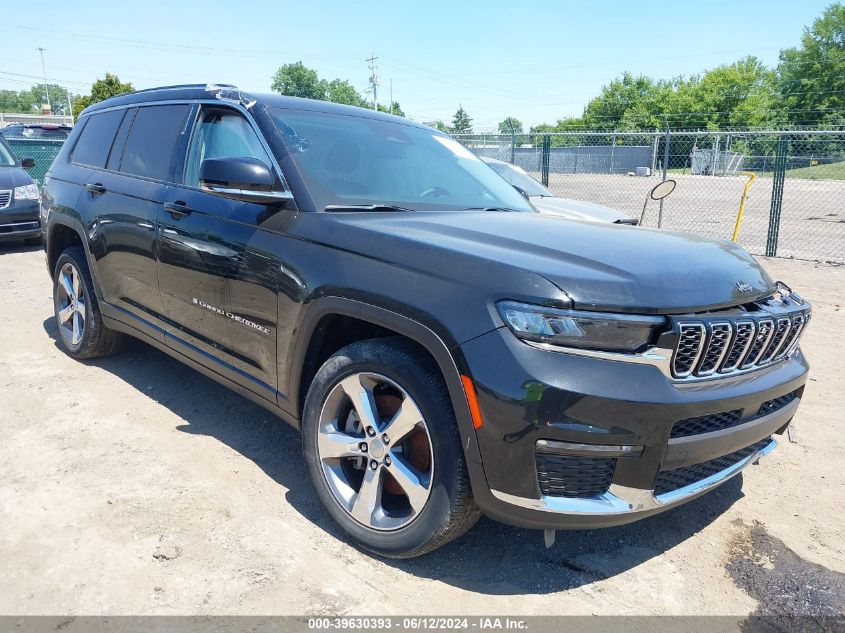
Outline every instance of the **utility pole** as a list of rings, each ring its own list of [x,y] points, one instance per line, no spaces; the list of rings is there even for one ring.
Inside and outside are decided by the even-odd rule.
[[[371,58],[365,59],[369,64],[371,75],[369,82],[372,88],[373,96],[373,106],[375,110],[378,110],[378,105],[377,90],[379,83],[377,63],[378,58],[373,51]]]
[[[671,139],[669,122],[667,115],[664,115],[665,127],[665,135],[664,158],[662,168],[662,180],[664,183],[667,179],[668,165],[670,157],[670,149]],[[664,198],[661,198],[659,205],[658,228],[662,228],[664,213]]]
[[[393,90],[393,81],[391,77],[390,82],[390,113],[394,115],[394,111]]]
[[[47,104],[49,108],[50,106],[49,88],[47,87],[46,69],[44,58],[44,52],[46,49],[42,47],[38,47],[41,57],[42,64],[42,68],[46,98]]]

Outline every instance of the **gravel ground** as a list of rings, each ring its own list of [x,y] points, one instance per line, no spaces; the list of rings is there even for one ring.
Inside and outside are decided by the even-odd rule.
[[[559,533],[556,545],[546,551],[539,532],[513,528],[483,519],[468,535],[427,557],[403,562],[373,558],[345,543],[318,504],[304,473],[297,434],[270,414],[157,351],[136,341],[122,355],[82,364],[58,350],[43,252],[14,245],[0,245],[0,277],[5,298],[0,304],[0,426],[0,614],[658,614],[841,613],[845,604],[842,510],[845,499],[845,450],[841,414],[844,409],[842,334],[845,329],[845,268],[788,260],[764,260],[773,275],[793,285],[815,304],[815,317],[802,345],[814,368],[795,425],[795,444],[783,437],[778,451],[713,493],[660,516],[621,528]],[[781,599],[798,582],[800,598]]]
[[[785,180],[777,255],[783,257],[845,263],[845,207],[842,203],[845,192],[845,180],[810,180],[789,178]],[[677,188],[664,202],[664,228],[691,232],[717,239],[730,239],[734,229],[739,203],[747,178],[743,176],[714,177],[670,174],[677,182]],[[647,192],[659,181],[659,177],[644,178],[607,174],[550,174],[549,188],[560,196],[597,203],[622,210],[632,216],[639,218]],[[755,255],[766,253],[773,178],[759,177],[750,188],[738,241]],[[651,201],[643,223],[648,226],[657,226],[659,204]]]

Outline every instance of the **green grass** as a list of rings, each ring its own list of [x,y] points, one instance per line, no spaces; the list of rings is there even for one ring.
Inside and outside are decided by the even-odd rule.
[[[798,168],[787,170],[785,174],[786,178],[817,180],[845,180],[845,160],[841,162]],[[690,174],[689,168],[674,168],[666,171],[672,174]],[[765,178],[770,178],[774,176],[772,171],[755,172],[758,177]]]
[[[786,178],[816,179],[845,180],[845,161],[841,162],[824,164],[808,167],[798,168],[786,171]],[[766,172],[765,176],[771,176],[773,172]],[[763,174],[757,174],[762,176]]]

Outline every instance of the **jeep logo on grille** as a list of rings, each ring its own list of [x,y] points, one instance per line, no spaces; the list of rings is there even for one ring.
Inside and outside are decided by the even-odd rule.
[[[747,294],[755,292],[752,285],[742,281],[736,282],[736,287],[739,292]]]

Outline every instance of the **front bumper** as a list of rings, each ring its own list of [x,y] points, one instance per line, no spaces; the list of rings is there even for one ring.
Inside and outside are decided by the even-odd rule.
[[[0,209],[0,241],[11,240],[18,240],[41,236],[41,226],[39,214],[39,203],[36,199],[26,201],[14,201],[7,207]]]
[[[670,381],[656,366],[607,360],[539,349],[519,341],[505,327],[463,344],[462,351],[476,385],[483,424],[477,432],[482,464],[474,466],[474,495],[483,512],[503,522],[534,528],[569,529],[610,526],[630,522],[684,503],[722,484],[775,447],[772,435],[784,432],[799,406],[808,367],[800,351],[787,360],[752,373],[683,384]],[[554,485],[560,472],[546,476],[537,455],[549,451],[559,459],[572,455],[589,455],[591,449],[633,448],[628,454],[615,456],[605,488],[594,494],[565,495],[558,489],[548,491],[550,479]],[[678,423],[729,412],[734,416],[731,427],[677,436],[672,429]],[[587,467],[605,458],[597,451],[595,459],[585,458]],[[545,493],[537,471],[543,472]],[[477,486],[482,475],[486,486]],[[579,446],[588,451],[572,451]]]

